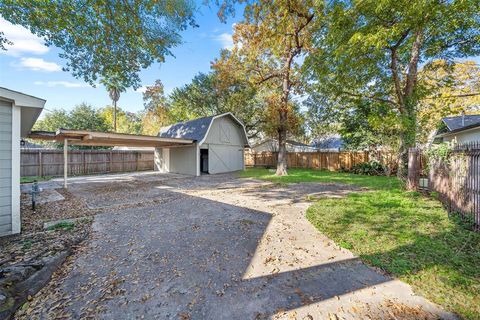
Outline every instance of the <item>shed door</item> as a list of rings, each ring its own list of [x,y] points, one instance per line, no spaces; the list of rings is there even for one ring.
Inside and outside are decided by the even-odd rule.
[[[2,101],[0,101],[0,235],[12,232],[12,210],[11,206],[12,194],[12,107],[10,103]]]
[[[218,173],[229,172],[243,170],[243,146],[221,145],[215,145],[209,144],[209,173],[213,174]]]

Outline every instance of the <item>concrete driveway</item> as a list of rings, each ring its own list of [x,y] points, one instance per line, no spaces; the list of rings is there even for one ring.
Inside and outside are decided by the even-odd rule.
[[[69,190],[86,201],[90,207],[103,210],[94,220],[92,237],[66,265],[64,271],[57,275],[49,288],[35,297],[32,305],[36,305],[36,315],[41,318],[65,317],[70,318],[139,319],[371,319],[453,318],[453,316],[413,293],[409,286],[366,266],[348,250],[342,249],[315,229],[305,218],[305,211],[309,204],[306,200],[312,196],[341,197],[355,189],[350,186],[331,184],[297,184],[284,187],[249,179],[240,179],[232,175],[217,175],[197,177],[145,173],[89,177],[73,179]]]

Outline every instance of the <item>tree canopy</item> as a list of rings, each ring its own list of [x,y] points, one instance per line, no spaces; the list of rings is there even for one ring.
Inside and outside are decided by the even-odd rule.
[[[326,12],[326,24],[318,25],[313,35],[314,41],[315,53],[307,57],[308,80],[316,83],[316,90],[332,97],[340,97],[366,100],[386,104],[398,115],[399,135],[401,143],[399,160],[403,168],[407,148],[415,145],[417,126],[416,110],[422,93],[418,85],[418,71],[420,66],[440,57],[451,61],[456,58],[480,54],[480,19],[478,13],[480,9],[480,3],[474,0],[430,1],[384,0],[335,0],[329,2]]]
[[[261,132],[263,132],[266,121],[265,116],[265,102],[257,89],[248,82],[234,77],[227,79],[221,78],[219,72],[215,68],[209,73],[199,73],[193,78],[192,82],[182,87],[174,89],[172,93],[169,97],[171,117],[174,122],[201,117],[214,115],[229,112],[234,113],[245,125],[249,138],[258,138]]]
[[[50,131],[55,131],[60,128],[106,132],[112,131],[113,115],[113,107],[107,106],[103,108],[97,109],[87,103],[83,103],[76,106],[72,110],[68,111],[62,109],[54,109],[44,114],[43,118],[36,121],[33,130]],[[137,113],[126,112],[119,108],[117,112],[117,121],[118,123],[117,132],[124,133],[138,134],[141,133],[142,125],[141,119]],[[45,144],[54,147],[59,146],[55,143],[52,144],[48,142]]]
[[[347,149],[358,150],[374,150],[378,149],[391,150],[397,150],[399,142],[398,136],[399,126],[396,122],[396,116],[389,106],[378,102],[359,99],[355,100],[327,100],[321,95],[313,91],[303,105],[308,109],[306,117],[307,121],[312,137],[316,140],[322,140],[322,138],[332,136],[332,134],[340,134],[343,140],[343,147]]]
[[[142,118],[142,114],[138,113],[130,112],[117,107],[116,117],[117,119],[117,128],[116,132],[120,133],[137,134],[142,134],[143,127]],[[107,106],[98,110],[98,115],[108,127],[108,131],[112,131],[112,126],[114,114],[114,106]]]
[[[164,91],[164,86],[160,80],[156,80],[153,86],[148,86],[143,94],[144,108],[145,108],[142,117],[142,130],[143,134],[152,135],[157,135],[161,127],[172,123],[171,117],[167,100]]]
[[[451,63],[445,60],[435,60],[430,64],[425,66],[419,73],[419,82],[424,93],[422,98],[419,102],[417,110],[418,114],[418,124],[417,141],[420,143],[427,143],[432,134],[437,128],[442,118],[449,116],[457,116],[463,113],[478,113],[480,109],[480,66],[474,62],[470,61]]]
[[[111,124],[107,124],[100,115],[100,111],[95,109],[94,107],[85,103],[83,103],[78,105],[69,112],[62,109],[55,109],[45,114],[43,118],[39,120],[35,123],[34,130],[55,131],[60,128],[81,130],[102,131],[109,131]]]
[[[21,25],[28,29],[33,33],[45,39],[47,45],[53,45],[61,49],[60,57],[65,59],[67,63],[64,69],[71,72],[75,77],[80,78],[92,85],[96,84],[98,79],[116,75],[123,88],[130,87],[138,88],[140,84],[139,71],[148,67],[154,62],[163,62],[166,56],[171,54],[170,49],[181,42],[180,32],[188,27],[196,25],[193,16],[195,5],[191,0],[169,0],[163,1],[143,0],[127,1],[105,0],[53,1],[3,0],[0,4],[0,15],[11,23]],[[4,43],[5,37],[0,34],[0,44]]]
[[[266,1],[260,0],[246,5],[244,16],[244,21],[235,25],[233,37],[234,47],[230,54],[222,56],[215,64],[218,70],[223,70],[222,77],[227,78],[232,73],[243,74],[243,78],[262,89],[266,93],[267,113],[276,130],[279,143],[279,154],[277,164],[277,175],[287,175],[286,160],[286,145],[287,133],[295,122],[296,107],[292,100],[292,94],[301,92],[302,86],[298,80],[300,75],[301,57],[311,49],[313,43],[312,30],[316,22],[315,15],[322,10],[322,2],[303,0],[294,1],[288,0],[282,0]]]

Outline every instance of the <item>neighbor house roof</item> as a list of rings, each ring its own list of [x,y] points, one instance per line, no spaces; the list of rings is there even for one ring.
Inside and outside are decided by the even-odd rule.
[[[228,112],[223,114],[199,118],[193,120],[176,123],[169,126],[164,127],[160,128],[159,137],[166,138],[175,138],[188,139],[196,141],[200,144],[204,141],[208,133],[210,127],[214,119],[226,116],[230,117],[235,121],[242,127],[244,134],[245,142],[245,146],[249,146],[248,142],[248,138],[243,123],[235,117],[232,113]]]
[[[448,129],[448,131],[453,131],[467,127],[472,126],[470,125],[480,124],[480,115],[463,115],[465,116],[447,117],[442,119],[443,123],[444,122]]]
[[[438,137],[458,132],[475,128],[480,126],[480,115],[461,115],[463,116],[447,117],[442,119],[442,127],[437,130],[436,136]]]
[[[321,139],[317,139],[312,142],[311,146],[316,148],[319,149],[340,149],[344,147],[344,142],[340,135],[336,134],[333,135],[329,136],[328,136]]]
[[[309,147],[308,145],[297,141],[287,139],[286,142],[286,143],[294,146]]]

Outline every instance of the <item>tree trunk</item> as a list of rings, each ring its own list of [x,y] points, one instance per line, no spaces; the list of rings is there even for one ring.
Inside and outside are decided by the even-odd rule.
[[[287,168],[287,155],[286,144],[288,120],[288,102],[290,90],[290,68],[293,57],[294,56],[290,54],[286,61],[284,69],[285,70],[284,75],[282,81],[282,94],[280,104],[279,115],[278,138],[279,146],[276,176],[283,176],[288,175]]]
[[[114,132],[118,131],[117,130],[117,104],[115,100],[114,100],[113,104],[114,104],[113,116],[113,120]]]
[[[403,109],[404,110],[400,116],[401,120],[400,147],[398,159],[398,164],[397,177],[403,180],[406,180],[408,172],[408,154],[409,148],[415,147],[416,143],[417,121],[415,108],[416,102],[414,98],[410,97],[405,100],[405,105]]]
[[[398,167],[397,176],[401,179],[405,181],[408,174],[408,154],[409,148],[415,147],[416,141],[417,124],[416,111],[416,106],[417,102],[416,92],[418,72],[418,64],[420,60],[421,49],[424,41],[424,33],[423,29],[415,31],[415,39],[412,46],[410,60],[408,66],[408,72],[406,76],[405,86],[403,92],[397,92],[398,100],[401,106],[400,111],[401,122],[400,149],[398,160]]]
[[[280,119],[280,124],[278,130],[278,141],[279,145],[278,152],[278,157],[276,173],[277,176],[283,176],[287,175],[287,155],[286,144],[287,132],[286,127],[287,117],[287,113],[285,110],[281,110],[279,115]]]

